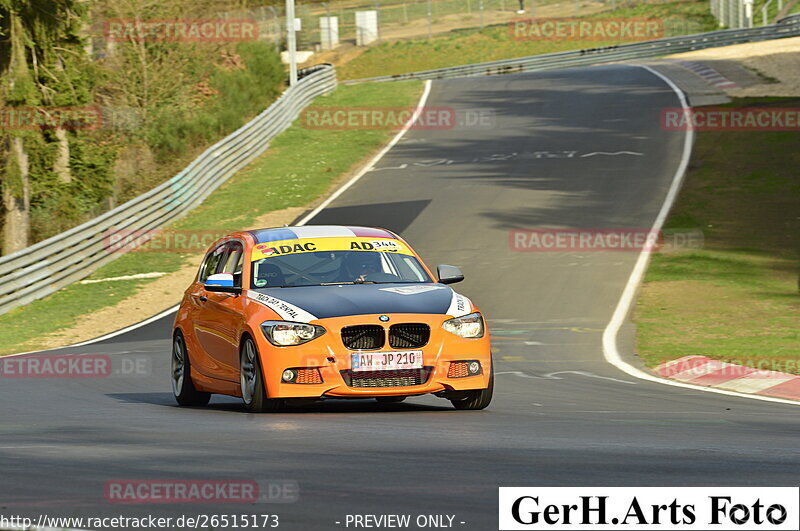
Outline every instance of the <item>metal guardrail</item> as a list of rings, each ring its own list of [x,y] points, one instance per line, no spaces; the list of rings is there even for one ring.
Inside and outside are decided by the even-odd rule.
[[[48,295],[76,281],[83,279],[102,266],[119,257],[122,253],[109,251],[106,238],[113,231],[146,231],[159,228],[195,207],[236,172],[266,150],[270,141],[289,126],[315,97],[333,91],[336,86],[335,70],[331,65],[320,65],[299,72],[300,82],[288,89],[265,111],[230,135],[210,147],[179,173],[164,183],[116,208],[83,224],[0,259],[0,314]]]
[[[604,47],[554,53],[416,72],[346,81],[341,83],[350,84],[371,81],[388,81],[418,79],[440,79],[537,71],[585,66],[613,62],[656,57],[706,48],[726,46],[736,44],[800,36],[800,15],[791,15],[772,25],[746,29],[726,30]]]

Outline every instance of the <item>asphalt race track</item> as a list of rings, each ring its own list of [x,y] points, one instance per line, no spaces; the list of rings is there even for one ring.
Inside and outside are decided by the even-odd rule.
[[[282,530],[339,530],[347,514],[452,514],[456,529],[497,530],[497,486],[794,486],[800,473],[800,420],[797,407],[666,386],[632,378],[604,361],[600,340],[638,255],[633,252],[517,252],[509,249],[509,230],[528,227],[597,228],[651,228],[680,160],[684,133],[660,129],[659,110],[680,105],[675,94],[662,80],[642,68],[618,65],[573,70],[434,82],[427,106],[453,106],[459,113],[491,110],[492,118],[480,126],[411,130],[375,167],[311,222],[383,226],[400,231],[431,265],[450,263],[462,266],[468,280],[455,288],[475,301],[491,321],[497,376],[494,402],[485,412],[459,412],[443,400],[428,396],[388,405],[367,401],[332,401],[287,413],[252,415],[244,413],[238,400],[215,396],[209,408],[179,409],[172,399],[168,372],[171,316],[106,341],[62,350],[76,355],[93,353],[146,362],[150,375],[87,379],[3,379],[0,418],[0,505],[3,514],[97,516],[102,515],[279,514]],[[300,500],[293,503],[190,505],[109,503],[103,495],[106,482],[125,479],[240,479],[296,481]],[[623,327],[619,347],[627,354],[633,352],[632,325]]]

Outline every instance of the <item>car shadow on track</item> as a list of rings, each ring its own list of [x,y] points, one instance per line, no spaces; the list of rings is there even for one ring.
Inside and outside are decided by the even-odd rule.
[[[423,404],[411,402],[393,403],[380,403],[372,399],[342,400],[330,399],[321,401],[298,402],[294,401],[279,413],[297,414],[310,413],[408,413],[452,411],[452,407],[444,401],[442,405]],[[176,404],[172,393],[121,393],[107,394],[106,396],[121,402],[147,404],[175,408],[181,407]],[[240,400],[235,398],[215,395],[207,406],[200,407],[184,408],[189,409],[215,411],[226,411],[249,414]]]

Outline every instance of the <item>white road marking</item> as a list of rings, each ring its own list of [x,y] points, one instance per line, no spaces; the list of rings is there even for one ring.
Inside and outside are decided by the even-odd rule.
[[[374,171],[391,170],[400,170],[405,169],[409,166],[408,165],[407,163],[403,163],[398,166],[390,167],[375,168],[371,168],[370,171],[376,172]]]
[[[310,213],[295,224],[299,226],[306,224],[342,194],[359,180],[379,162],[386,153],[398,143],[416,120],[422,111],[429,95],[431,87],[431,80],[426,80],[423,92],[417,105],[412,115],[406,123],[387,145],[347,182]]]
[[[536,375],[532,375],[519,371],[505,371],[503,372],[496,372],[495,375],[507,375],[505,374],[515,375],[520,377],[534,379],[557,380],[563,380],[564,378],[557,376],[563,374],[573,374],[587,377],[607,380],[627,384],[636,385],[636,382],[627,381],[609,377],[602,376],[586,371],[558,371],[545,374],[540,376]]]
[[[719,394],[798,406],[800,402],[760,395],[753,395],[701,386],[665,379],[643,371],[623,360],[617,345],[617,335],[629,312],[649,261],[650,249],[646,246],[640,253],[613,314],[603,333],[603,353],[607,361],[625,373],[636,378],[652,382],[703,392]],[[683,152],[679,166],[674,176],[666,197],[651,229],[653,231],[660,231],[680,189],[688,165],[694,138],[694,130],[690,124],[684,137]],[[664,81],[677,95],[684,113],[690,113],[691,109],[682,91],[667,77],[651,68],[644,65],[629,65],[632,67],[643,68]]]
[[[154,278],[163,276],[168,273],[162,272],[152,272],[150,273],[144,273],[129,275],[115,277],[111,277],[99,279],[82,280],[77,283],[81,284],[89,284],[113,281],[135,279]]]
[[[580,158],[584,158],[593,156],[597,155],[614,156],[626,154],[625,155],[643,156],[643,154],[638,152],[626,151],[619,151],[617,152],[593,152],[581,155],[580,154]]]

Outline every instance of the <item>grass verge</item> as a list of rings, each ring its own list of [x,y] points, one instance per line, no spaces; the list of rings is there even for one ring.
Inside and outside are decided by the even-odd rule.
[[[341,79],[355,79],[440,68],[473,63],[620,44],[620,40],[518,40],[510,32],[507,24],[485,28],[453,31],[446,35],[430,39],[397,41],[373,46],[356,58],[340,67]],[[662,20],[665,36],[703,32],[718,29],[718,25],[709,11],[707,2],[691,0],[658,4],[647,4],[590,15],[586,19],[605,18],[648,18]]]
[[[654,255],[634,315],[637,326],[637,350],[649,366],[688,355],[702,355],[728,362],[760,368],[800,374],[800,295],[798,282],[800,247],[800,181],[796,175],[800,162],[800,132],[699,132],[685,184],[664,228],[700,228],[704,233],[703,249]],[[780,107],[798,107],[800,99],[736,100],[731,106]]]
[[[323,195],[332,184],[362,163],[394,135],[395,131],[368,129],[329,130],[303,128],[297,121],[293,126],[273,140],[268,151],[213,193],[205,202],[168,228],[200,234],[232,231],[248,226],[266,212],[306,205]],[[73,325],[83,316],[117,303],[147,286],[154,279],[132,279],[90,284],[74,284],[50,296],[0,316],[0,355],[50,347],[42,336]],[[392,83],[392,90],[386,90],[386,85],[370,84],[339,87],[332,95],[318,98],[313,105],[317,107],[379,106],[398,107],[414,107],[423,88],[420,81]],[[204,251],[205,247],[173,249],[162,252],[129,252],[93,274],[89,279],[100,279],[144,273],[177,271],[189,256]]]

